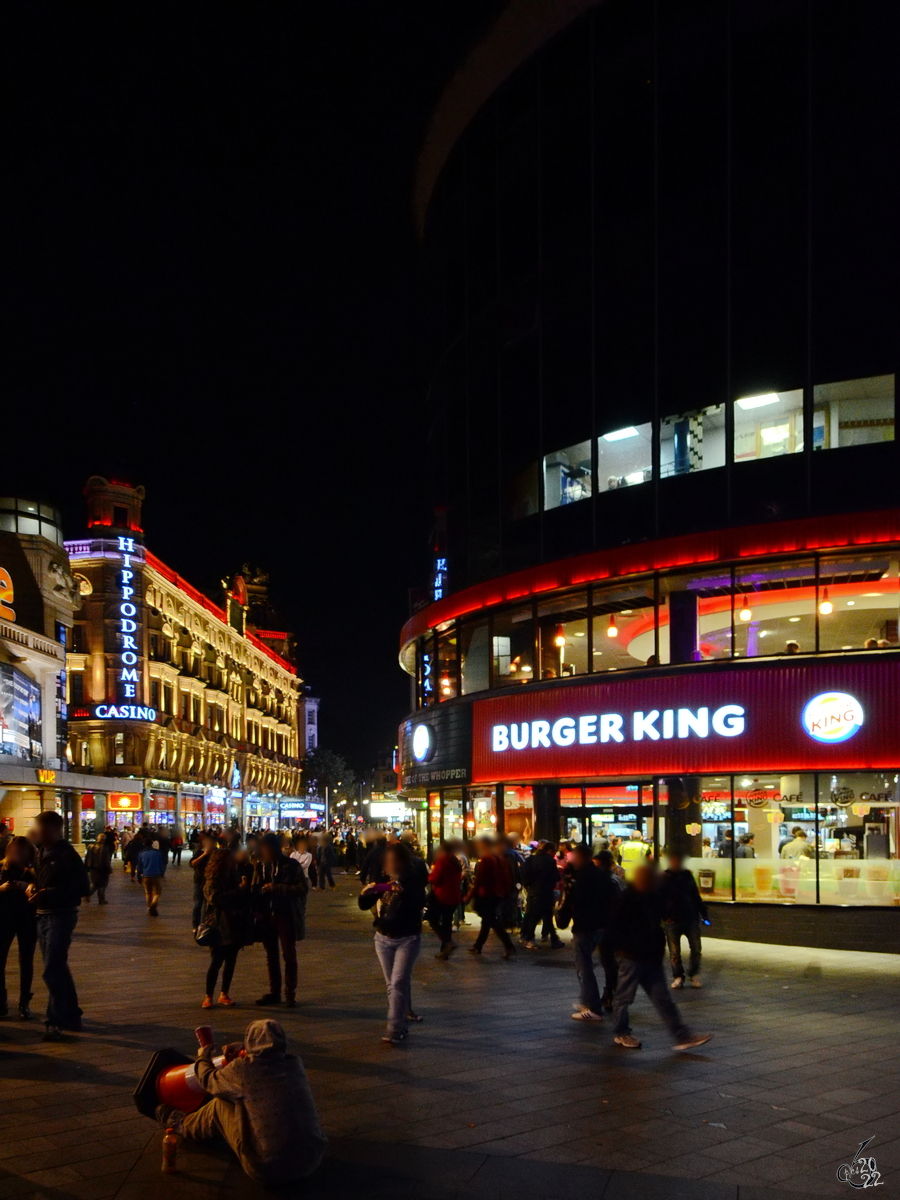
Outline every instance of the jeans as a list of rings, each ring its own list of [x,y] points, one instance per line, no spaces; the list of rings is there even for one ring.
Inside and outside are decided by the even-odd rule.
[[[689,959],[688,976],[692,978],[700,972],[701,958],[701,941],[699,923],[688,925],[674,923],[665,927],[666,937],[672,972],[674,979],[684,978],[685,973],[681,955],[681,940],[683,936],[687,938],[689,950]]]
[[[326,863],[320,863],[318,867],[318,884],[319,890],[325,890],[326,879],[331,888],[335,887],[331,866]]]
[[[280,997],[282,982],[282,976],[279,952],[279,944],[284,957],[284,972],[286,999],[295,999],[297,987],[298,971],[296,940],[296,933],[293,917],[288,915],[275,915],[262,931],[262,940],[266,956],[269,981],[269,993]]]
[[[421,934],[409,935],[399,938],[390,938],[376,931],[374,939],[376,953],[383,972],[387,987],[388,1003],[388,1033],[405,1033],[408,1029],[407,1015],[411,1010],[411,980],[413,968],[421,948]]]
[[[212,997],[219,972],[222,968],[222,980],[221,993],[229,995],[235,969],[240,946],[232,945],[211,947],[211,960],[206,979],[206,995]]]
[[[474,945],[480,951],[492,929],[494,931],[506,950],[512,951],[514,947],[500,915],[500,909],[501,905],[499,901],[485,901],[480,903],[476,910],[481,919],[481,927]]]
[[[630,1033],[628,1006],[634,1001],[639,985],[643,988],[670,1032],[679,1041],[689,1037],[690,1033],[671,997],[670,990],[665,980],[661,962],[645,962],[624,958],[618,958],[618,980],[614,1002],[614,1034],[618,1036]]]
[[[49,992],[46,1022],[64,1029],[76,1031],[81,1028],[81,1012],[75,987],[68,964],[68,953],[73,933],[78,921],[78,909],[62,909],[37,915],[37,930],[43,958],[43,980]]]
[[[7,993],[5,983],[5,972],[9,953],[13,939],[17,939],[20,982],[20,1000],[26,1003],[32,994],[33,964],[37,940],[37,931],[34,919],[27,914],[21,922],[11,921],[0,926],[0,1007],[7,1008]]]
[[[603,944],[604,932],[602,928],[589,931],[581,931],[573,934],[573,944],[575,955],[575,965],[580,987],[579,1003],[592,1012],[600,1013],[602,1005],[601,997],[595,973],[593,955],[595,949],[601,948],[601,961],[604,965]],[[605,994],[611,993],[616,983],[611,981],[607,971]]]
[[[437,900],[433,900],[428,911],[428,922],[435,934],[439,937],[442,949],[452,941],[452,931],[453,917],[457,906],[440,904]]]
[[[554,902],[552,894],[548,896],[528,897],[525,913],[520,932],[522,941],[533,941],[535,935],[538,922],[542,922],[541,938],[550,937],[552,943],[556,944],[560,941],[553,923],[553,908]]]

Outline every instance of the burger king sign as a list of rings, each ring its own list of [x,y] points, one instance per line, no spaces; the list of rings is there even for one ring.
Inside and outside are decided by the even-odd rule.
[[[864,715],[860,702],[850,694],[836,691],[817,694],[804,706],[801,722],[806,733],[815,740],[827,744],[836,744],[846,741],[855,735],[863,725]]]

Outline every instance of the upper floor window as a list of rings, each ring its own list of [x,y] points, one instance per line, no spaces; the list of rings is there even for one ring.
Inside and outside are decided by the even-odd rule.
[[[674,475],[693,473],[726,465],[725,405],[720,404],[697,410],[671,415],[662,420],[660,433],[660,474],[662,478]]]
[[[603,492],[643,483],[652,479],[652,424],[648,422],[637,426],[628,426],[605,433],[598,440],[598,491]]]
[[[891,374],[836,383],[818,385],[814,387],[813,449],[817,450],[860,445],[895,440],[895,419],[894,404],[895,376]]]
[[[734,401],[734,432],[733,453],[735,462],[775,457],[802,452],[804,445],[803,389],[763,393],[741,397]]]
[[[543,462],[544,484],[544,508],[551,509],[570,504],[590,497],[592,493],[591,445],[588,440],[544,456]]]

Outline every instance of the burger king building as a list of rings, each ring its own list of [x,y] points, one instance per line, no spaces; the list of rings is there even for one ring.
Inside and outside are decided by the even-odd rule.
[[[420,487],[437,513],[427,587],[401,634],[400,660],[412,681],[411,711],[401,730],[403,789],[427,804],[429,840],[504,828],[526,838],[623,839],[630,856],[680,849],[714,909],[711,934],[822,946],[900,950],[898,815],[900,760],[900,447],[895,437],[895,375],[898,360],[897,239],[889,188],[857,188],[874,163],[894,181],[898,161],[884,154],[884,130],[900,126],[891,52],[894,14],[874,0],[836,6],[738,0],[702,7],[685,0],[581,0],[562,6],[511,1],[447,84],[422,149],[413,197],[425,269],[429,370],[421,417],[432,429]]]

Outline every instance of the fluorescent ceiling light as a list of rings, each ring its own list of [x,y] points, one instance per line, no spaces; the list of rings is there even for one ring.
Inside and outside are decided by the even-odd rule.
[[[787,439],[789,432],[789,424],[783,424],[760,429],[760,434],[761,440],[764,445],[774,445]]]
[[[601,437],[608,442],[613,442],[637,436],[639,436],[639,432],[634,426],[630,426],[606,434]]]
[[[630,485],[639,484],[644,482],[644,475],[643,471],[636,471],[625,476],[625,482]]]
[[[741,398],[735,402],[742,410],[749,410],[777,403],[779,402],[779,395],[773,392],[765,394]]]

